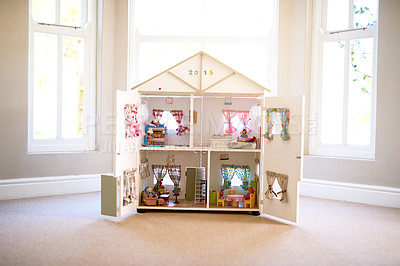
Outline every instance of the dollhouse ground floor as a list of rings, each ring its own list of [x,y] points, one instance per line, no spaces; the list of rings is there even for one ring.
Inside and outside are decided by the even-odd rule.
[[[154,209],[199,210],[220,210],[260,212],[259,194],[260,185],[259,178],[260,149],[245,150],[197,149],[177,150],[165,148],[157,148],[145,147],[140,149],[140,157],[141,167],[140,178],[137,187],[139,198],[137,202],[137,208],[138,212]],[[147,167],[149,170],[143,169]]]

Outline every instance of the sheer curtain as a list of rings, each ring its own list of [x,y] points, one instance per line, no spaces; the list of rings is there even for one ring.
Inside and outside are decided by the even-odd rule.
[[[250,133],[252,131],[248,126],[248,124],[250,120],[249,115],[249,111],[238,111],[237,114],[240,120],[243,125],[243,129],[246,129],[247,133]]]
[[[153,109],[153,115],[155,123],[156,123],[157,125],[162,117],[162,115],[164,111],[160,109]]]
[[[175,133],[179,136],[183,135],[188,133],[189,129],[188,127],[182,125],[183,113],[183,111],[181,110],[171,110],[170,113],[172,114],[176,121],[178,125],[178,128],[176,129],[177,133]]]
[[[162,184],[162,181],[165,176],[167,172],[167,166],[165,165],[152,165],[152,169],[155,177],[157,181],[153,189],[155,193],[156,192],[157,193],[160,188]]]
[[[225,133],[231,134],[235,133],[237,129],[232,125],[232,120],[236,115],[236,111],[232,110],[222,110],[223,114],[224,117],[227,122],[224,122],[228,124],[227,128],[225,129]]]

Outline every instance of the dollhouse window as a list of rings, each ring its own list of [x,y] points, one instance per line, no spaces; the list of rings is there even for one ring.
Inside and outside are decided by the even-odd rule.
[[[175,132],[175,131],[178,127],[178,123],[177,123],[175,118],[173,116],[170,111],[164,111],[162,115],[162,118],[160,119],[160,123],[165,125],[167,127],[168,131],[172,131]]]
[[[238,187],[242,186],[243,183],[236,174],[235,174],[231,181],[231,186],[234,187]]]
[[[174,184],[171,179],[168,173],[168,171],[163,179],[162,183],[165,187],[165,185],[171,186],[174,186]],[[157,182],[156,178],[154,176],[153,181],[155,185]]]

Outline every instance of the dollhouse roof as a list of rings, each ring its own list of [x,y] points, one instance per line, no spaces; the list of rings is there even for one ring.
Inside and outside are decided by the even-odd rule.
[[[199,52],[142,83],[132,88],[132,91],[136,89],[140,92],[176,93],[205,94],[249,94],[264,95],[264,92],[271,92],[266,88],[229,67],[204,52]]]

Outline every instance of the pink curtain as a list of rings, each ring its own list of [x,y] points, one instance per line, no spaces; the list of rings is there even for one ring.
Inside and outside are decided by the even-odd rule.
[[[156,123],[158,124],[161,118],[162,118],[163,110],[157,109],[153,109],[153,116],[154,118]]]
[[[178,124],[178,128],[176,129],[178,137],[179,136],[186,134],[189,130],[189,128],[185,126],[182,125],[183,111],[181,110],[171,110],[170,112],[173,116]]]
[[[235,116],[237,112],[238,111],[230,110],[222,110],[224,117],[226,121],[225,123],[229,124],[228,125],[225,131],[225,133],[231,134],[235,133],[237,129],[232,125],[232,121],[231,121]]]
[[[250,133],[252,130],[248,127],[248,123],[250,120],[249,115],[249,111],[238,111],[237,114],[240,120],[243,125],[243,129],[246,129],[247,133]]]

